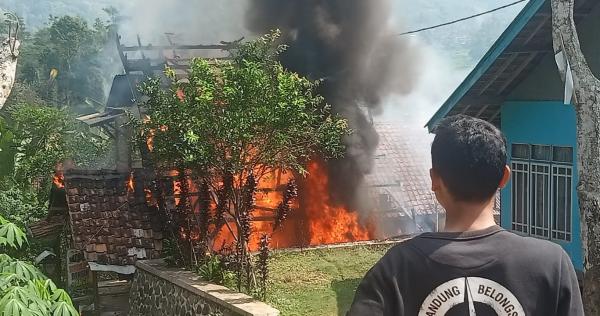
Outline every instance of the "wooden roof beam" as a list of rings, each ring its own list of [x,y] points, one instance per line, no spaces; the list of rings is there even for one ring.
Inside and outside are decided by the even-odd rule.
[[[460,104],[465,104],[484,105],[488,104],[493,105],[500,104],[504,101],[503,98],[497,96],[483,95],[479,95],[475,96],[471,95],[465,95],[461,100]]]
[[[546,24],[551,18],[551,16],[544,16],[541,22],[536,25],[536,26],[529,36],[527,37],[523,43],[523,45],[524,45],[528,44]]]
[[[531,53],[518,67],[510,76],[506,81],[502,87],[497,91],[497,95],[501,95],[508,86],[515,80],[530,63],[539,54],[535,53]]]
[[[490,117],[487,121],[489,122],[493,122],[500,113],[501,111],[501,107],[499,107],[497,111],[491,116]]]
[[[126,72],[128,75],[129,71],[127,68],[127,57],[123,50],[123,46],[121,43],[121,36],[118,34],[116,34],[116,41],[118,53],[121,61],[124,67],[125,72]]]
[[[481,108],[476,114],[475,117],[479,118],[481,115],[483,113],[488,109],[490,105],[488,104],[487,104],[482,107]]]
[[[539,52],[540,53],[549,52],[553,51],[551,40],[546,43],[542,44],[517,45],[513,45],[516,47],[510,47],[502,54],[504,55],[508,54],[529,53],[535,53]]]
[[[464,114],[470,109],[471,105],[472,104],[468,104],[460,111],[462,115],[463,114]]]
[[[126,52],[131,51],[149,51],[174,50],[172,49],[181,50],[225,50],[230,49],[236,46],[231,44],[230,45],[220,44],[215,44],[213,45],[160,45],[156,46],[152,45],[125,46],[122,47],[122,51]]]
[[[489,79],[485,85],[481,90],[478,95],[483,95],[484,93],[504,72],[512,63],[518,55],[518,53],[513,53],[508,57],[507,57],[497,70],[496,70],[491,79]]]

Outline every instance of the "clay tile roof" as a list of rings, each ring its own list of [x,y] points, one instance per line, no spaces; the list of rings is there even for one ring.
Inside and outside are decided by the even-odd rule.
[[[63,228],[66,220],[64,215],[56,215],[54,216],[49,216],[46,218],[28,225],[28,231],[33,238],[39,239],[58,236]]]
[[[441,206],[436,202],[435,197],[431,189],[431,184],[429,176],[429,146],[432,138],[424,129],[420,130],[408,127],[404,124],[397,122],[375,122],[375,127],[380,137],[378,146],[375,155],[374,170],[366,177],[367,185],[380,194],[387,194],[392,198],[392,202],[400,212],[410,213],[411,217],[413,212],[419,215],[434,214],[438,211],[443,212]]]
[[[84,252],[87,261],[103,265],[110,265],[117,266],[134,264],[137,259],[149,259],[158,258],[162,249],[162,230],[154,209],[147,205],[143,196],[143,187],[141,196],[135,192],[130,192],[126,186],[131,174],[105,170],[84,171],[78,170],[70,170],[65,175],[65,187],[66,191],[73,238],[75,248]],[[135,182],[143,186],[144,182],[141,178]]]
[[[428,134],[426,130],[409,126],[408,124],[400,122],[375,122],[374,124],[380,138],[376,152],[373,171],[366,178],[366,183],[371,189],[371,194],[386,195],[391,197],[392,208],[398,212],[404,212],[407,216],[418,215],[437,214],[435,212],[446,213],[436,200],[431,188],[431,181],[429,175],[429,171],[431,163],[430,152],[430,146],[434,135]],[[499,214],[499,195],[495,214]]]

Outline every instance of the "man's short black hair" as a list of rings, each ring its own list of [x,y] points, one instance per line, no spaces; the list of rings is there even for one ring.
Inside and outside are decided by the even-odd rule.
[[[457,115],[443,119],[434,129],[435,136],[431,151],[433,168],[440,177],[454,198],[461,201],[484,201],[492,197],[496,192],[504,173],[504,168],[507,162],[506,142],[501,131],[493,125],[483,120],[463,115]]]

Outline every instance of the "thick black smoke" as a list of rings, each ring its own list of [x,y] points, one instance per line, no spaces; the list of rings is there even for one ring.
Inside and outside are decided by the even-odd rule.
[[[345,158],[330,162],[329,167],[332,198],[357,210],[363,208],[358,190],[364,177],[373,167],[373,154],[378,142],[378,135],[366,115],[366,107],[373,113],[380,113],[382,99],[391,93],[409,93],[415,81],[416,67],[419,52],[406,39],[393,36],[390,27],[391,3],[385,0],[251,0],[246,16],[247,28],[260,35],[276,28],[282,30],[283,40],[290,46],[282,57],[282,63],[289,69],[314,79],[325,79],[320,92],[333,107],[334,111],[344,116],[349,122],[354,133],[346,139],[347,150]]]

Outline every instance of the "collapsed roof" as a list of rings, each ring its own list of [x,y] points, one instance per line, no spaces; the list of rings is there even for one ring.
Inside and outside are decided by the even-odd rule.
[[[120,117],[125,115],[126,109],[138,108],[130,113],[137,115],[141,115],[143,111],[139,106],[143,101],[143,96],[139,95],[137,88],[139,84],[149,77],[159,77],[167,82],[163,72],[167,66],[174,71],[178,79],[185,80],[188,76],[191,61],[195,58],[201,58],[219,60],[230,59],[228,51],[236,46],[242,39],[231,42],[223,42],[216,44],[179,45],[168,36],[169,45],[142,45],[140,37],[137,46],[127,46],[121,43],[121,37],[117,35],[116,40],[117,48],[124,70],[124,74],[116,75],[113,80],[104,112],[94,113],[79,117],[78,120],[93,127],[101,127],[110,137],[115,137],[116,129],[115,121]]]

